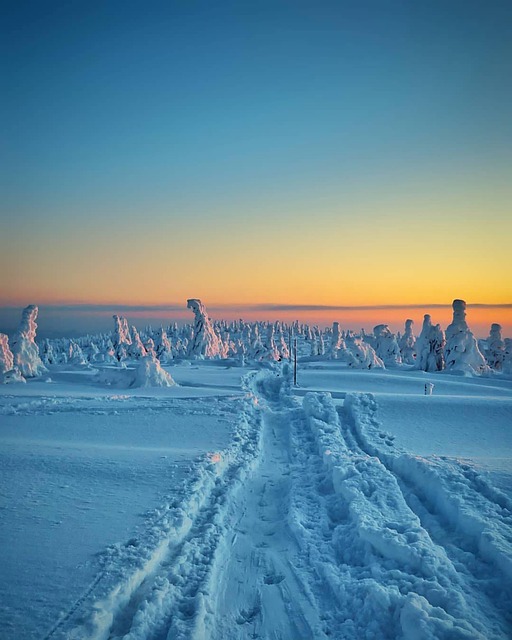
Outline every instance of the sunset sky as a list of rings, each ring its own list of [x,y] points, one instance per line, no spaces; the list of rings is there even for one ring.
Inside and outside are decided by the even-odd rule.
[[[9,328],[11,309],[31,303],[49,307],[66,305],[66,321],[80,316],[85,326],[96,305],[133,305],[144,318],[158,316],[155,306],[183,306],[193,296],[232,315],[280,317],[272,305],[287,305],[284,315],[329,322],[343,311],[323,308],[450,304],[454,297],[493,307],[479,308],[479,323],[500,322],[512,332],[512,316],[512,304],[512,3],[508,1],[402,1],[184,1],[176,2],[12,2],[3,16],[1,133],[0,330]],[[353,311],[359,322],[392,319],[394,310]]]

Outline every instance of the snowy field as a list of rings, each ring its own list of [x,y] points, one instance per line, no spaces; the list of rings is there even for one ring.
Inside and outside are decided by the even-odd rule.
[[[50,380],[0,386],[0,541],[0,637],[12,640],[110,638],[148,639],[201,638],[216,640],[242,638],[488,639],[512,637],[512,381],[497,377],[467,377],[397,369],[360,371],[333,360],[300,364],[298,388],[294,389],[280,365],[256,372],[218,362],[186,363],[166,367],[179,387],[118,390],[99,383],[90,367],[50,366]],[[424,396],[424,384],[435,384],[433,396]]]

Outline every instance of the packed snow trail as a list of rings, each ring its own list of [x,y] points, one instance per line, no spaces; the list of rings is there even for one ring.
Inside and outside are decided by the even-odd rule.
[[[241,640],[247,638],[288,640],[334,638],[342,640],[501,640],[512,636],[510,574],[512,515],[508,499],[469,469],[400,452],[375,419],[376,404],[371,396],[349,394],[343,406],[336,406],[328,393],[308,393],[301,401],[291,395],[289,371],[286,364],[281,370],[259,372],[246,380],[248,395],[231,446],[199,469],[182,504],[171,507],[172,518],[164,516],[147,538],[116,558],[105,571],[110,588],[94,599],[91,592],[68,616],[50,635],[55,638],[111,640]],[[83,613],[86,603],[91,602],[92,614]]]
[[[290,500],[292,467],[289,412],[275,413],[269,411],[264,419],[260,463],[237,496],[230,509],[231,517],[230,535],[226,539],[222,565],[219,569],[214,615],[207,619],[206,637],[216,640],[242,638],[297,638],[310,639],[322,637],[318,610],[310,592],[308,583],[298,571],[297,560],[300,550],[287,523]]]

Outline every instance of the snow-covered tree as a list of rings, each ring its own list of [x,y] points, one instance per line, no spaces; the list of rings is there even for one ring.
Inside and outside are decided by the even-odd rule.
[[[348,362],[349,366],[353,368],[367,369],[380,368],[386,368],[383,362],[378,356],[372,346],[358,338],[348,330],[345,339],[347,349],[350,354]]]
[[[135,359],[139,359],[147,354],[146,350],[142,342],[138,332],[135,326],[131,326],[130,339],[131,337],[131,344],[127,348],[127,353],[128,357]]]
[[[187,308],[192,310],[194,314],[194,324],[193,337],[189,345],[189,355],[198,358],[222,358],[226,357],[224,347],[219,337],[216,333],[203,303],[198,299],[189,299],[187,302]]]
[[[505,338],[504,343],[504,354],[502,366],[502,372],[507,375],[512,375],[512,339],[508,338]]]
[[[457,299],[452,302],[453,312],[453,319],[446,331],[446,343],[444,352],[445,362],[445,366],[447,370],[456,371],[473,374],[479,374],[490,371],[484,357],[480,351],[476,339],[466,323],[466,303],[462,300]]]
[[[385,367],[400,365],[402,361],[400,350],[395,336],[389,329],[388,325],[381,324],[374,327],[375,351],[377,355],[384,363]]]
[[[17,331],[13,337],[11,343],[11,349],[14,361],[14,366],[18,368],[21,374],[25,377],[36,377],[41,375],[47,371],[39,355],[39,348],[35,341],[37,326],[36,321],[38,313],[38,307],[34,305],[29,305],[23,310],[20,324]]]
[[[87,360],[79,344],[73,340],[70,340],[67,351],[67,359],[68,363],[82,366],[87,364]]]
[[[505,355],[505,343],[502,337],[502,328],[500,324],[494,323],[491,325],[490,334],[487,343],[487,348],[485,354],[487,362],[491,368],[497,371],[501,371],[503,367],[503,363]]]
[[[415,344],[416,354],[417,354],[415,368],[429,372],[440,371],[444,369],[444,356],[445,336],[439,324],[433,326],[430,314],[425,314],[423,323],[422,330]]]
[[[156,333],[154,337],[154,346],[156,355],[158,359],[162,362],[168,362],[172,361],[173,357],[171,345],[167,334],[163,327],[161,327]]]
[[[266,358],[272,361],[277,361],[281,358],[276,344],[274,335],[275,333],[274,324],[269,324],[267,328],[267,334],[265,343],[265,347],[267,352]]]
[[[127,319],[122,316],[114,315],[113,317],[115,325],[113,340],[113,346],[116,358],[120,361],[126,358],[128,354],[127,348],[132,342],[128,326]]]
[[[405,322],[405,328],[404,333],[399,340],[399,344],[402,360],[406,364],[415,364],[416,360],[416,355],[415,344],[416,340],[414,335],[413,328],[414,323],[412,319],[407,319]]]

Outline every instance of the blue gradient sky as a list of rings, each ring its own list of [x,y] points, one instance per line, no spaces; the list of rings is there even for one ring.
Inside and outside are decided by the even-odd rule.
[[[512,179],[512,2],[475,2],[339,2],[57,2],[11,3],[4,16],[1,46],[5,94],[1,106],[2,139],[0,268],[3,275],[0,304],[83,302],[141,304],[180,303],[190,296],[214,303],[266,303],[347,305],[448,303],[456,296],[475,303],[509,303]]]

